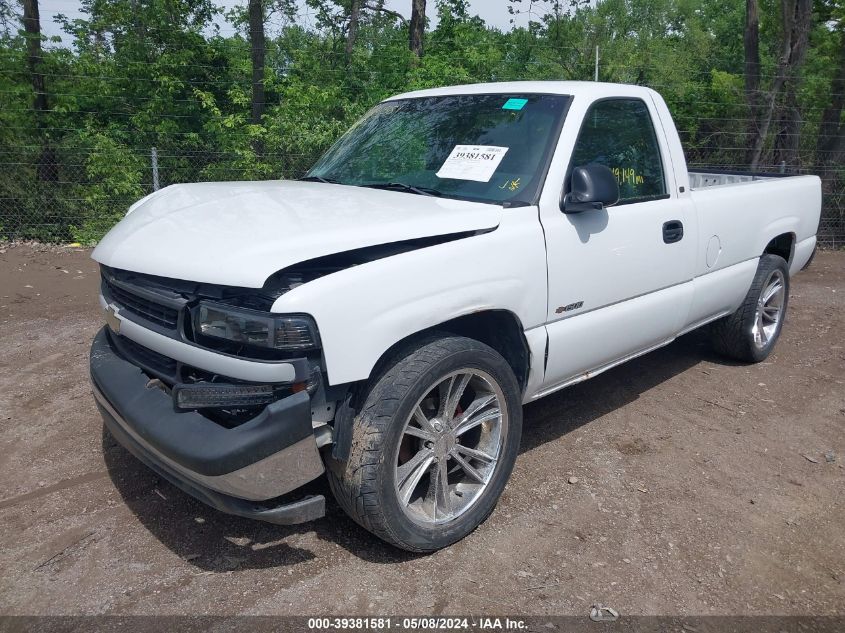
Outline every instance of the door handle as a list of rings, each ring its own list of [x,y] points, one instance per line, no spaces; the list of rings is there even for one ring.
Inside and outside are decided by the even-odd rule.
[[[664,243],[670,244],[680,241],[683,237],[684,232],[682,222],[678,220],[664,222],[662,229]]]

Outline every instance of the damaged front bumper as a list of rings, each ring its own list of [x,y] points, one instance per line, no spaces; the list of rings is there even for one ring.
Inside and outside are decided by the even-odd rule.
[[[277,499],[322,475],[324,468],[312,427],[310,399],[306,392],[299,392],[268,405],[254,418],[233,428],[226,428],[196,412],[175,410],[172,397],[158,387],[150,387],[149,376],[119,354],[106,327],[96,335],[91,349],[90,368],[94,395],[107,427],[115,439],[160,476],[201,501],[226,513],[282,524],[300,523],[322,517],[325,512],[324,496],[312,496],[293,503],[282,503]]]

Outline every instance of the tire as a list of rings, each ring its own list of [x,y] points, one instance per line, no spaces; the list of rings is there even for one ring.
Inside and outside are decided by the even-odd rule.
[[[789,272],[787,262],[780,256],[765,253],[759,260],[758,268],[751,286],[741,306],[733,313],[715,322],[711,329],[712,342],[716,351],[724,356],[745,362],[756,363],[766,359],[774,347],[780,335],[787,310],[789,294]]]
[[[518,452],[522,423],[521,391],[510,365],[493,348],[472,339],[442,334],[403,348],[368,384],[366,396],[352,421],[351,444],[348,461],[339,461],[327,456],[327,472],[330,485],[339,504],[358,524],[392,545],[413,552],[431,552],[452,544],[468,535],[491,514],[510,476]],[[449,402],[456,402],[454,416],[448,416]],[[482,459],[469,455],[474,450]]]

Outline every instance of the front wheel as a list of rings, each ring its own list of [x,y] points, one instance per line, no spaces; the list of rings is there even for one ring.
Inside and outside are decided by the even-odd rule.
[[[741,361],[754,363],[763,361],[770,354],[780,335],[787,309],[789,294],[789,272],[787,262],[780,256],[765,253],[760,259],[755,277],[743,303],[735,312],[715,322],[711,330],[714,348],[721,354]]]
[[[487,345],[468,338],[443,335],[405,349],[371,386],[361,409],[354,419],[349,460],[342,462],[329,459],[328,478],[338,502],[355,521],[384,540],[409,551],[425,552],[437,550],[456,542],[474,530],[491,513],[511,473],[520,441],[522,416],[520,390],[512,370],[503,357]]]

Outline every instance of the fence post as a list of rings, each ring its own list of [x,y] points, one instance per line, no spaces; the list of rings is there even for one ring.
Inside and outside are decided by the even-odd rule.
[[[151,151],[151,160],[153,183],[153,190],[155,191],[159,190],[160,187],[159,180],[158,163],[157,148],[152,146]]]
[[[600,46],[596,45],[595,50],[595,62],[594,77],[594,81],[598,82],[599,78],[599,47]]]

